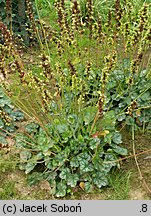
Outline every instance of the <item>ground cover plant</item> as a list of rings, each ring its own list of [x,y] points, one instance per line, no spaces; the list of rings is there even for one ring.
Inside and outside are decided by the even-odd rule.
[[[13,40],[12,34],[3,22],[0,23],[0,29],[4,42],[0,47],[0,65],[2,76],[2,88],[13,104],[23,112],[26,117],[26,123],[23,129],[13,134],[20,157],[20,169],[25,170],[30,185],[46,179],[51,186],[50,193],[57,197],[63,197],[68,194],[73,194],[78,186],[87,193],[97,188],[108,185],[109,181],[109,174],[114,167],[120,168],[120,159],[128,155],[128,150],[122,146],[122,139],[121,130],[125,127],[132,131],[133,137],[136,130],[143,128],[144,133],[150,130],[151,111],[150,106],[151,97],[150,93],[151,81],[150,57],[149,52],[151,41],[151,27],[150,4],[141,0],[138,6],[136,2],[112,0],[112,8],[97,1],[65,1],[61,0],[49,2],[37,1],[35,3],[39,19],[35,20],[31,1],[26,0],[28,17],[32,31],[31,32],[40,50],[40,54],[31,64],[25,62],[24,54],[17,49]],[[50,8],[54,15],[53,22],[46,20],[46,24],[40,17],[43,4],[47,4]],[[104,15],[100,16],[104,7],[105,9]],[[3,124],[0,128],[4,133]]]
[[[6,137],[8,132],[15,132],[16,128],[17,130],[17,124],[15,127],[15,123],[24,119],[24,114],[20,111],[16,109],[15,109],[14,105],[12,105],[10,101],[6,96],[1,88],[0,91],[0,126],[1,130],[0,135],[0,143],[3,144],[7,145],[7,142]]]

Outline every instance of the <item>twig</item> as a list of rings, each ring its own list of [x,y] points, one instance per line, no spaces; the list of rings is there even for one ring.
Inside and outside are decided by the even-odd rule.
[[[132,145],[133,149],[134,157],[136,164],[140,177],[141,181],[143,178],[143,177],[139,166],[136,154],[135,147],[135,141],[134,128],[134,124],[132,127]]]
[[[141,180],[144,186],[151,195],[151,190],[147,184],[143,176],[138,162],[135,149],[135,141],[134,128],[134,124],[132,127],[132,140],[133,152],[135,156],[134,157],[138,171],[140,176],[140,180]]]
[[[135,154],[122,158],[116,160],[103,162],[107,164],[108,163],[113,163],[122,161],[127,159],[132,158],[136,156],[137,156],[147,153],[151,151],[151,149],[147,149],[149,150],[146,150],[142,152]]]
[[[98,119],[99,115],[99,111],[97,111],[97,112],[94,119],[93,123],[91,127],[89,135],[90,134],[91,134],[95,125],[95,124]]]

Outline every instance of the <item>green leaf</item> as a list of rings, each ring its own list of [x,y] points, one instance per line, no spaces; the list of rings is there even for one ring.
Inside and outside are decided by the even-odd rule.
[[[112,162],[113,161],[117,160],[117,159],[113,151],[113,149],[108,149],[108,151],[106,152],[108,152],[105,156],[104,162],[111,162],[113,163],[109,163],[113,166],[116,166],[116,162]]]
[[[59,175],[60,178],[66,180],[68,179],[70,173],[70,169],[68,168],[63,168],[62,167],[61,172]]]
[[[38,149],[42,151],[45,155],[50,154],[50,152],[48,152],[50,148],[52,148],[55,142],[51,138],[46,135],[45,131],[41,130],[38,135],[37,141]]]
[[[151,96],[149,91],[148,91],[144,93],[140,98],[144,101],[150,100]]]
[[[91,183],[89,182],[85,182],[85,188],[84,188],[86,192],[86,193],[90,193],[91,192],[93,188]]]
[[[92,174],[92,172],[90,175],[90,172],[86,172],[84,173],[80,170],[79,174],[80,176],[80,181],[84,181],[85,183],[85,181],[92,182],[92,177],[93,179]]]
[[[57,185],[56,187],[56,181],[51,179],[50,181],[49,179],[49,183],[51,187],[51,189],[50,194],[53,195],[57,194],[56,193],[56,189]]]
[[[68,139],[72,137],[72,132],[69,128],[67,124],[57,124],[56,126],[56,130],[57,129],[59,134],[61,135],[62,143],[66,143],[68,140]]]
[[[25,171],[25,173],[28,174],[29,173],[35,168],[36,164],[37,163],[29,162],[26,164]]]
[[[112,140],[112,133],[107,134],[104,138],[104,144],[111,144]]]
[[[112,139],[114,143],[118,144],[122,143],[122,135],[118,132],[114,132],[113,135]]]
[[[93,158],[92,161],[93,164],[95,169],[100,172],[104,171],[102,170],[103,166],[102,165],[103,161],[100,157],[98,151]]]
[[[54,168],[52,160],[50,161],[46,161],[45,163],[46,167],[50,170],[52,170],[56,168],[56,165]]]
[[[134,118],[130,116],[127,116],[126,119],[126,124],[129,125],[133,125],[135,122]]]
[[[8,143],[5,137],[6,136],[1,136],[0,134],[0,144],[5,145],[9,144]]]
[[[90,163],[86,160],[83,160],[79,161],[80,165],[80,169],[82,172],[86,172],[93,171],[93,165],[92,164],[88,164]]]
[[[5,130],[11,133],[15,132],[16,129],[14,125],[11,124],[8,126],[9,125],[5,125]]]
[[[45,132],[46,131],[41,130],[38,135],[37,142],[37,144],[41,146],[46,144],[47,142],[47,136]]]
[[[0,117],[0,128],[3,128],[4,127],[4,123],[2,119]]]
[[[109,131],[114,129],[116,121],[115,111],[113,110],[111,110],[106,113],[104,115],[103,119],[101,121],[101,126],[103,130],[108,129]]]
[[[84,137],[80,134],[78,134],[77,140],[79,141],[77,142],[83,143],[84,141]]]
[[[100,139],[96,137],[96,138],[91,139],[89,143],[90,149],[94,150],[95,149],[97,148],[98,144],[100,144]]]
[[[126,100],[125,100],[128,106],[129,105],[131,104],[131,97],[126,97]]]
[[[79,162],[76,157],[72,158],[70,161],[70,166],[72,167],[76,167],[74,168],[79,167]]]
[[[69,130],[67,125],[65,124],[58,124],[56,127],[56,128],[60,134],[67,132]]]
[[[117,146],[112,149],[116,152],[116,153],[124,156],[128,154],[128,153],[127,149]]]
[[[56,196],[57,197],[64,197],[66,194],[67,187],[65,182],[59,182],[58,184],[57,182]]]
[[[16,140],[16,144],[17,148],[29,148],[29,147],[28,143],[25,142],[30,142],[30,141],[27,136],[24,135],[20,133],[19,133],[15,136]]]
[[[33,172],[33,173],[27,176],[27,180],[30,186],[31,186],[37,183],[42,180],[43,180],[43,173],[37,172]]]
[[[79,177],[78,174],[69,174],[67,180],[67,185],[71,185],[69,186],[74,187],[77,185],[77,181],[79,181]]]
[[[7,106],[5,105],[11,106],[12,109],[13,107],[8,99],[9,98],[3,97],[1,98],[0,99],[0,103],[1,107]]]
[[[50,173],[46,173],[46,177],[44,173],[44,178],[48,180],[48,181],[53,180],[55,180],[57,175],[57,173],[55,172],[48,172]]]
[[[122,61],[124,61],[123,64],[123,65],[125,69],[129,69],[130,66],[130,62],[131,63],[129,58],[126,58]]]
[[[33,122],[25,126],[25,130],[30,134],[31,133],[36,133],[39,127],[39,125]]]
[[[118,116],[118,121],[123,121],[126,117],[126,115],[124,114]]]
[[[68,158],[69,153],[68,149],[65,149],[65,150],[55,155],[55,157],[54,157],[52,162],[53,166],[53,168],[55,168],[59,166],[62,166]]]
[[[110,171],[112,167],[116,165],[116,163],[103,163],[103,170],[105,174],[108,174]]]
[[[73,114],[69,115],[67,118],[68,122],[72,125],[72,127],[77,124],[78,119],[77,115]]]
[[[26,150],[24,150],[20,152],[20,159],[24,162],[25,162],[29,159],[30,159],[32,155],[30,151]]]
[[[85,125],[88,125],[93,121],[97,111],[97,107],[86,107],[83,111]]]
[[[78,161],[80,162],[84,160],[88,161],[92,158],[91,157],[87,152],[84,152],[80,154],[77,156]]]
[[[102,175],[103,174],[97,173],[93,179],[94,184],[97,185],[100,189],[102,186],[106,186],[108,184],[108,180],[107,177]]]
[[[24,114],[20,111],[15,111],[11,113],[10,117],[15,121],[19,121],[24,119]]]

